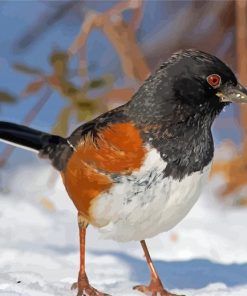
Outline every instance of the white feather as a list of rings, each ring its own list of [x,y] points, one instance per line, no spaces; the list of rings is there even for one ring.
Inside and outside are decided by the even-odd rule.
[[[0,141],[16,147],[27,150],[37,153],[40,152],[36,150],[26,146],[19,144],[9,141],[2,139],[0,139]]]
[[[180,180],[175,180],[171,177],[164,178],[163,174],[166,164],[154,148],[148,154],[140,171],[135,172],[129,177],[124,176],[107,192],[101,195],[94,203],[91,209],[91,213],[97,226],[99,226],[104,238],[109,238],[120,241],[142,240],[156,235],[172,228],[184,218],[198,199],[202,189],[202,186],[208,175],[210,167],[210,163],[202,172],[198,171]]]

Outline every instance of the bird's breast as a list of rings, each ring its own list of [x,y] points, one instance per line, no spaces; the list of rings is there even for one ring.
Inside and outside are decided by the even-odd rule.
[[[161,157],[159,152],[155,149],[150,149],[141,168],[128,176],[116,176],[113,180],[113,186],[107,191],[102,194],[92,203],[90,214],[94,222],[95,226],[99,227],[105,238],[110,238],[119,241],[142,240],[156,235],[161,232],[169,230],[182,220],[192,207],[197,200],[201,192],[204,183],[208,175],[210,164],[206,166],[203,170],[194,172],[189,175],[184,176],[181,180],[175,179],[171,176],[165,176],[164,173],[167,164]]]

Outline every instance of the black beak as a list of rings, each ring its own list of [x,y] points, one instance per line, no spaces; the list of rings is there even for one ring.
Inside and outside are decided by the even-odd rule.
[[[247,103],[247,90],[242,85],[238,83],[236,86],[230,85],[231,84],[222,86],[224,87],[219,88],[219,90],[216,94],[220,99],[221,102],[230,102],[243,103]]]

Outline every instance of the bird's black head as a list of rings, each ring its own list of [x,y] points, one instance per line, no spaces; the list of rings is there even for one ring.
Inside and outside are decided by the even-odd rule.
[[[153,75],[148,78],[129,104],[135,108],[137,113],[144,114],[144,120],[150,119],[176,121],[189,121],[196,124],[200,118],[202,122],[206,118],[210,126],[216,115],[230,102],[247,102],[247,92],[238,82],[231,69],[225,64],[213,55],[199,51],[198,50],[184,50],[174,54],[164,63],[160,67]]]

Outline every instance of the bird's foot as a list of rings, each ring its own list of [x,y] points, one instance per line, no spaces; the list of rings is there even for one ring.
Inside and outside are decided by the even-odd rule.
[[[134,290],[138,290],[138,291],[150,296],[179,296],[179,295],[171,293],[164,289],[163,285],[162,285],[161,281],[156,279],[157,280],[151,280],[151,282],[149,286],[142,285],[138,285],[133,287]]]
[[[102,292],[100,292],[94,288],[90,285],[86,275],[79,277],[78,282],[72,284],[71,288],[72,290],[77,289],[78,291],[77,296],[111,296],[108,294],[106,294]]]

